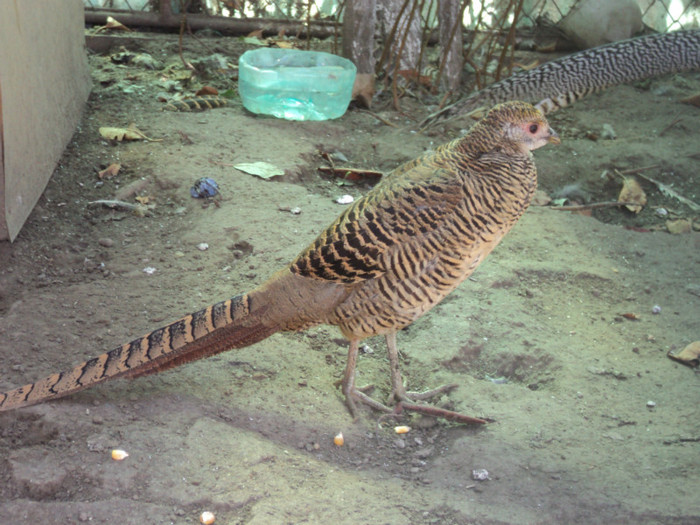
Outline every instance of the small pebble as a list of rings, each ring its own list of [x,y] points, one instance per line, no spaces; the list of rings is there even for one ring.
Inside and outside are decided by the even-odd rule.
[[[297,215],[301,214],[302,210],[300,207],[295,207],[290,209],[290,213],[294,215]]]
[[[98,240],[98,243],[102,246],[107,247],[111,247],[114,245],[114,241],[110,238],[102,238]]]
[[[603,124],[603,129],[601,135],[603,139],[611,140],[615,140],[617,137],[616,133],[611,125],[606,123],[607,124]]]
[[[337,150],[334,150],[330,155],[333,160],[344,162],[348,162],[348,160],[346,156],[341,152]]]
[[[488,480],[490,479],[489,474],[489,472],[485,469],[474,469],[472,472],[472,478],[477,481],[483,481]]]
[[[658,305],[654,305],[651,310],[652,314],[660,314],[661,312],[661,307]]]
[[[154,267],[145,267],[143,270],[143,272],[149,275],[152,275],[158,270]]]
[[[339,204],[349,204],[353,202],[354,202],[354,197],[350,195],[346,194],[337,198],[335,202]]]
[[[200,522],[205,525],[210,525],[214,523],[215,521],[215,516],[212,512],[206,511],[205,511],[201,513],[200,518]]]
[[[656,402],[649,400],[648,402],[647,400],[646,406],[651,409],[656,407]]]
[[[197,245],[197,249],[201,251],[205,251],[208,250],[209,246],[208,243],[202,242]]]

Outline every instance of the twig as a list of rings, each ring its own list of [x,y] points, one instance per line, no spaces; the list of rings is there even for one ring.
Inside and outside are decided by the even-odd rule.
[[[319,166],[318,170],[322,173],[342,178],[353,181],[357,181],[367,179],[380,179],[384,174],[380,171],[349,167],[323,166]]]
[[[673,121],[669,124],[659,133],[659,137],[661,137],[662,136],[674,126],[682,120],[681,116],[676,116]]]
[[[651,169],[653,169],[659,167],[659,165],[651,165],[643,167],[625,170],[620,171],[616,170],[619,174],[623,175],[627,175],[634,174]]]
[[[601,208],[609,207],[628,206],[634,205],[638,206],[640,203],[630,202],[607,201],[603,202],[594,203],[579,205],[557,206],[550,206],[549,208],[554,210],[565,211],[578,211]]]
[[[183,11],[180,25],[179,40],[179,46],[178,50],[180,58],[185,68],[189,70],[195,70],[194,66],[190,63],[186,61],[183,55],[183,37],[187,22],[186,15]]]
[[[517,24],[518,24],[523,4],[523,0],[519,0],[516,5],[512,0],[507,9],[508,13],[512,7],[513,11],[513,21],[506,37],[506,40],[500,55],[495,76],[496,81],[500,80],[501,74],[504,65],[504,61],[510,45],[511,49],[511,64],[509,74],[512,73],[512,64],[513,54],[515,47],[515,35]]]
[[[399,126],[387,120],[379,115],[368,110],[360,109],[357,110],[357,111],[368,114],[375,118],[381,122],[389,126],[396,128],[400,127]]]
[[[680,202],[686,205],[696,212],[700,211],[700,205],[683,196],[679,194],[669,186],[656,180],[652,178],[639,173],[639,176],[656,185],[663,195],[668,197],[677,199]]]
[[[418,413],[429,416],[442,418],[447,420],[465,424],[483,424],[494,421],[494,420],[488,418],[484,419],[468,416],[460,413],[431,406],[406,403],[402,401],[397,404],[394,413],[398,415],[404,410]]]
[[[379,74],[384,67],[386,61],[389,59],[388,55],[391,48],[393,46],[395,35],[404,12],[410,0],[404,0],[388,36],[385,40],[381,56],[375,67],[375,74]]]
[[[102,200],[91,201],[86,204],[89,206],[96,206],[101,205],[108,208],[121,210],[130,211],[137,215],[142,217],[146,215],[148,211],[147,207],[141,204],[130,203],[118,200]]]

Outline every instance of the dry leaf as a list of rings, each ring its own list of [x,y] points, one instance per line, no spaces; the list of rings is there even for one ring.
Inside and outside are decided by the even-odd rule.
[[[152,139],[147,136],[132,124],[128,128],[108,127],[100,127],[99,132],[102,137],[109,140],[119,141],[132,140],[141,140],[141,139],[155,142],[163,140],[161,139]]]
[[[116,163],[111,164],[105,169],[98,172],[98,177],[101,179],[108,179],[116,176],[119,172],[122,164]]]
[[[295,48],[294,44],[288,41],[283,40],[279,40],[274,42],[274,43],[278,48],[287,49],[291,49]]]
[[[263,31],[262,29],[258,29],[258,30],[253,31],[247,35],[246,36],[246,37],[251,38],[257,38],[262,39],[263,35]]]
[[[681,102],[699,107],[700,107],[700,93],[696,93],[696,94],[690,96],[683,99],[681,99]]]
[[[129,31],[131,30],[123,24],[112,17],[108,15],[104,28],[109,29],[115,29]]]
[[[666,220],[666,227],[669,233],[674,234],[679,234],[690,233],[692,229],[692,221],[689,219],[677,219],[673,220]]]
[[[256,162],[254,163],[244,163],[236,164],[234,168],[249,174],[255,175],[265,179],[284,174],[285,171],[269,163],[263,162]]]
[[[626,206],[627,209],[635,214],[640,212],[647,203],[646,195],[637,180],[632,177],[625,177],[624,179],[623,186],[618,197],[618,202],[633,203]]]
[[[375,79],[374,74],[365,74],[356,74],[352,94],[352,98],[363,107],[369,109],[371,106],[375,90]]]
[[[149,204],[152,197],[148,196],[137,196],[136,195],[135,200],[141,204],[145,205]]]
[[[540,61],[536,59],[537,60],[533,60],[530,64],[525,64],[517,62],[513,62],[513,66],[521,68],[523,70],[528,71],[537,67],[540,65]]]
[[[557,46],[556,41],[553,41],[553,42],[541,45],[537,45],[536,47],[536,51],[540,53],[549,53],[554,52],[557,50]]]
[[[668,357],[689,366],[694,367],[700,365],[700,341],[695,341],[686,346],[683,350],[677,353],[668,352]]]
[[[549,205],[552,201],[551,197],[547,194],[544,190],[538,189],[535,193],[531,202],[533,206],[544,206]]]
[[[204,86],[198,90],[195,94],[197,96],[207,96],[211,95],[218,96],[219,94],[218,90],[215,88],[211,86]]]

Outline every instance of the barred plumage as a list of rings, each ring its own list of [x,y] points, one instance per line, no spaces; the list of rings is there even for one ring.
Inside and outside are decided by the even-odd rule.
[[[59,374],[0,395],[0,412],[60,397],[111,378],[132,377],[149,374],[224,351],[253,344],[280,330],[300,330],[319,323],[337,325],[351,343],[342,387],[351,412],[357,399],[379,409],[390,410],[359,391],[354,384],[358,342],[368,336],[385,333],[391,366],[393,396],[398,400],[408,398],[399,374],[395,334],[437,304],[474,270],[500,241],[526,209],[536,188],[536,170],[530,151],[558,139],[539,110],[526,103],[514,102],[497,106],[466,135],[395,169],[364,197],[350,207],[289,265],[252,292],[211,306]]]
[[[209,109],[213,109],[227,105],[227,100],[222,97],[214,95],[207,95],[190,98],[187,98],[173,101],[163,106],[162,111],[177,111],[181,112],[202,111]]]
[[[655,76],[700,68],[700,29],[695,29],[646,36],[613,43],[573,54],[544,64],[530,70],[517,73],[499,82],[492,84],[468,97],[427,117],[419,127],[427,127],[441,120],[458,117],[480,108],[511,100],[524,100],[536,104],[545,114],[566,106],[587,95],[611,86],[639,80]]]

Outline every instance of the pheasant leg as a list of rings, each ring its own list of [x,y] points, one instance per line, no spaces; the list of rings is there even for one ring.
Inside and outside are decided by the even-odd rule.
[[[342,387],[342,392],[345,396],[346,404],[353,418],[357,418],[356,400],[366,404],[378,411],[387,412],[393,412],[390,408],[383,404],[375,400],[356,387],[355,382],[355,375],[356,365],[359,348],[359,341],[353,338],[350,342],[345,372],[344,377],[341,383]]]
[[[404,402],[423,400],[428,399],[449,391],[459,386],[454,384],[443,385],[433,389],[422,392],[407,392],[405,388],[399,368],[399,358],[398,349],[396,343],[396,332],[390,332],[385,336],[390,364],[392,391],[389,398],[389,403],[405,401]]]

